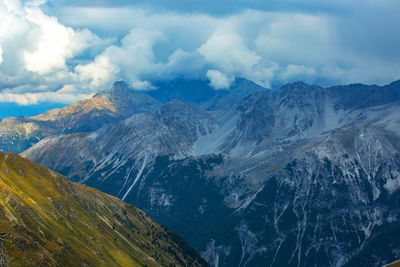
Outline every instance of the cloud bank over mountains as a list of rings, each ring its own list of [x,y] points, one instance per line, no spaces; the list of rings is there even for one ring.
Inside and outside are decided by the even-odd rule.
[[[383,84],[400,78],[400,33],[399,2],[391,0],[337,1],[326,1],[322,4],[314,1],[272,1],[268,4],[256,1],[246,5],[243,1],[229,2],[195,1],[188,4],[173,0],[168,7],[157,1],[137,2],[135,6],[120,1],[36,1],[0,0],[0,102],[14,102],[26,105],[44,101],[70,103],[105,89],[117,80],[126,80],[133,88],[145,90],[154,88],[153,81],[173,79],[178,76],[182,77],[208,79],[214,89],[228,89],[237,77],[246,78],[266,87],[297,80],[325,85],[358,82]]]

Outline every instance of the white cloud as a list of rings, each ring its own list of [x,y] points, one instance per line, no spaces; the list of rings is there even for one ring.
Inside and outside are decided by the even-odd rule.
[[[26,14],[25,19],[30,22],[33,27],[30,34],[35,36],[34,41],[35,45],[31,49],[33,50],[24,53],[27,70],[41,74],[46,74],[58,69],[67,69],[66,60],[74,56],[89,47],[89,45],[97,38],[87,30],[79,31],[74,31],[72,28],[66,27],[58,22],[57,18],[47,16],[37,7],[30,8],[25,8]]]
[[[243,43],[241,39],[237,34],[233,33],[229,33],[217,30],[216,32],[212,34],[208,40],[198,50],[201,55],[205,58],[207,62],[217,67],[230,73],[241,73],[252,68],[256,64],[259,62],[260,58],[254,51],[250,51]]]
[[[280,78],[283,80],[287,80],[292,78],[296,78],[300,79],[305,77],[306,78],[309,76],[315,75],[316,72],[314,68],[309,68],[303,65],[299,65],[289,64],[281,74]]]
[[[146,81],[135,80],[130,83],[130,85],[131,87],[137,90],[149,90],[157,88],[155,87],[150,83],[152,82]]]
[[[20,105],[31,105],[40,103],[45,101],[59,103],[63,103],[67,104],[75,102],[79,100],[91,97],[94,94],[84,94],[80,93],[76,94],[65,93],[56,91],[57,92],[26,93],[20,94],[6,92],[0,92],[0,102],[12,102],[16,103]]]
[[[68,60],[72,60],[78,55],[90,47],[100,48],[103,43],[107,43],[108,39],[103,41],[87,29],[75,30],[60,23],[57,18],[48,16],[38,7],[42,1],[28,2],[24,4],[17,0],[0,1],[0,46],[1,50],[0,79],[0,85],[1,101],[10,101],[20,103],[31,103],[43,101],[47,99],[56,100],[54,93],[65,84],[72,83],[79,84],[80,80],[77,74],[71,72]],[[72,95],[59,99],[63,102],[78,99]],[[75,95],[86,95],[93,90],[76,92]],[[88,87],[80,86],[87,89]]]
[[[235,80],[233,76],[231,76],[229,77],[217,70],[208,70],[207,72],[207,76],[210,81],[211,86],[216,89],[229,89],[229,88]]]
[[[257,50],[263,58],[267,58],[272,61],[280,63],[281,65],[292,64],[296,64],[303,65],[308,63],[317,64],[322,64],[327,61],[337,60],[341,60],[341,57],[337,50],[336,35],[334,24],[330,17],[322,15],[317,16],[313,15],[283,13],[281,14],[271,14],[259,22],[269,26],[261,30],[254,41]]]
[[[81,79],[85,79],[90,81],[92,86],[97,88],[106,86],[117,79],[122,79],[129,82],[138,89],[145,89],[144,85],[150,82],[141,81],[140,78],[143,73],[151,72],[155,64],[153,51],[152,47],[156,41],[163,39],[163,34],[156,31],[149,31],[141,29],[134,29],[121,40],[121,46],[117,46],[113,45],[109,47],[103,52],[95,58],[94,62],[84,65],[79,65],[74,69],[81,75]]]
[[[225,15],[216,15],[170,11],[158,11],[131,6],[117,7],[69,7],[58,10],[51,16],[43,12],[43,0],[34,0],[29,3],[16,0],[0,0],[0,90],[3,99],[29,103],[46,99],[56,99],[55,95],[87,95],[107,88],[116,80],[126,80],[132,87],[143,90],[151,89],[153,80],[172,79],[177,76],[209,79],[211,86],[217,89],[227,89],[236,77],[243,77],[267,87],[272,83],[282,83],[295,80],[301,80],[322,82],[326,85],[351,82],[384,83],[400,78],[400,39],[396,27],[400,22],[400,17],[396,15],[400,9],[400,3],[392,0],[366,0],[366,6],[353,11],[357,1],[353,0],[328,1],[325,5],[313,0],[305,6],[311,9],[278,9],[274,11],[246,10]],[[24,98],[23,93],[35,94]],[[301,1],[295,0],[295,5],[299,6]],[[328,12],[336,6],[338,11]],[[374,15],[368,8],[374,8]],[[73,97],[64,97],[71,101]]]
[[[80,65],[76,66],[75,71],[78,75],[80,80],[83,84],[88,84],[88,86],[96,88],[100,88],[103,86],[111,85],[110,84],[112,81],[117,79],[117,75],[119,71],[118,66],[114,65],[106,55],[102,54],[95,58],[94,62],[89,63],[85,65]]]

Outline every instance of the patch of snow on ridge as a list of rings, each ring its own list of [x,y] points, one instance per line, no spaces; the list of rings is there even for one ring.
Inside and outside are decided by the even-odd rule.
[[[21,153],[22,156],[24,157],[32,151],[35,152],[40,153],[41,150],[45,148],[45,146],[49,145],[50,146],[59,142],[63,137],[63,135],[58,135],[60,136],[53,136],[43,139],[37,143],[36,143],[34,147],[32,147]]]
[[[94,132],[87,136],[87,138],[94,140],[100,135],[95,131],[96,132]]]
[[[25,136],[28,136],[35,132],[39,130],[39,127],[34,123],[25,123],[24,122],[23,127],[25,131]]]
[[[211,239],[207,246],[206,251],[202,252],[201,256],[214,267],[218,267],[220,262],[220,259],[226,257],[231,253],[231,249],[230,245],[229,247],[221,245],[217,246],[215,240]]]
[[[394,179],[388,179],[386,183],[384,184],[384,188],[388,191],[389,191],[390,194],[394,192],[395,191],[400,188],[400,176],[398,176]]]
[[[125,194],[122,199],[124,202],[124,200],[130,192],[141,176],[143,171],[146,166],[147,162],[147,157],[145,157],[142,165],[135,179],[132,184],[129,188]]]
[[[229,135],[235,127],[237,122],[239,118],[239,114],[235,114],[235,115],[227,119],[225,123],[218,127],[212,132],[210,134],[202,135],[198,132],[198,137],[192,147],[192,155],[196,156],[209,154],[217,152],[219,147]]]

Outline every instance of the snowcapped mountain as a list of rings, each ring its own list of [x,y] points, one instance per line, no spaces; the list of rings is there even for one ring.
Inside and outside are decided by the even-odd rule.
[[[62,173],[71,179],[97,188],[138,206],[160,223],[164,224],[180,234],[214,266],[336,266],[353,265],[378,266],[400,258],[399,222],[400,218],[399,190],[400,184],[400,81],[382,87],[357,84],[327,88],[312,86],[300,82],[286,85],[278,90],[264,90],[253,93],[244,99],[214,110],[205,111],[183,102],[174,100],[150,112],[135,115],[116,123],[108,124],[93,132],[47,137],[23,153],[27,158]]]

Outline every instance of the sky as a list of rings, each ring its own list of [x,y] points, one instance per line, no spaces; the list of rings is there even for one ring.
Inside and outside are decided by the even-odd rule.
[[[124,80],[134,88],[140,90],[154,90],[154,81],[169,80],[179,77],[190,79],[205,79],[215,90],[228,90],[237,77],[248,79],[267,88],[281,84],[300,80],[324,86],[353,83],[384,84],[400,79],[400,1],[394,0],[223,0],[69,0],[0,0],[0,106],[0,112],[8,107],[28,107],[69,104],[107,89],[117,80]]]

